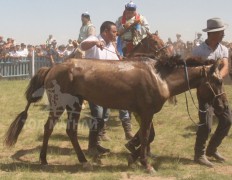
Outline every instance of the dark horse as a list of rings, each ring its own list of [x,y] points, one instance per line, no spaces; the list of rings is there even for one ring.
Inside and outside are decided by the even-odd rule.
[[[193,58],[187,60],[187,67],[185,68],[183,61],[177,57],[173,57],[163,61],[157,61],[153,59],[146,58],[135,61],[135,60],[122,61],[73,59],[72,61],[54,66],[50,68],[41,68],[31,80],[25,94],[28,102],[24,111],[19,114],[10,126],[6,134],[5,141],[6,145],[11,146],[15,144],[27,118],[27,114],[30,104],[39,101],[42,97],[45,89],[47,92],[49,101],[51,108],[47,122],[44,127],[44,135],[40,158],[42,164],[47,164],[46,158],[48,142],[50,136],[56,123],[61,115],[66,109],[68,114],[68,119],[66,131],[71,141],[80,162],[86,167],[91,167],[82,151],[77,138],[77,126],[81,110],[81,105],[84,99],[100,105],[106,107],[117,109],[126,109],[137,114],[141,118],[140,135],[141,148],[140,155],[140,163],[149,171],[154,171],[153,167],[147,161],[147,152],[148,138],[152,121],[153,115],[160,111],[166,100],[171,96],[179,94],[191,88],[198,88],[201,97],[211,102],[222,111],[227,105],[227,100],[223,90],[222,80],[219,73],[218,66],[218,62],[210,65],[203,65],[204,63]],[[76,98],[78,100],[73,103],[71,108],[69,103],[65,107],[63,102],[57,100],[62,93]],[[186,79],[186,69],[188,71],[189,87]],[[174,63],[171,65],[167,63],[170,59]]]

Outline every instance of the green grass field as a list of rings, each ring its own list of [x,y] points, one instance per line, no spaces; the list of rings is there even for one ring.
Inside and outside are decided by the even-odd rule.
[[[204,180],[208,179],[223,180],[228,180],[232,179],[232,136],[231,131],[218,150],[228,159],[226,163],[219,163],[212,161],[216,166],[213,168],[209,168],[198,165],[193,162],[193,157],[196,127],[189,119],[186,109],[185,99],[183,94],[177,96],[178,102],[177,106],[166,103],[161,111],[154,115],[153,121],[155,126],[156,134],[155,140],[152,144],[152,153],[158,155],[158,159],[148,159],[153,165],[157,172],[154,174],[147,174],[138,162],[134,167],[127,167],[127,160],[128,152],[124,146],[126,142],[120,120],[118,118],[118,110],[111,110],[111,119],[107,124],[108,126],[107,133],[112,140],[107,142],[102,142],[103,146],[107,147],[111,149],[111,154],[102,157],[103,165],[93,164],[94,169],[90,172],[85,171],[77,159],[76,155],[66,134],[66,114],[63,115],[60,121],[56,126],[49,142],[48,154],[47,158],[49,165],[45,166],[41,166],[39,160],[39,155],[42,142],[44,125],[47,119],[48,113],[46,109],[47,101],[46,96],[38,103],[30,107],[29,112],[28,119],[15,147],[9,149],[3,145],[4,135],[9,126],[18,113],[24,110],[26,103],[24,96],[25,89],[28,84],[28,80],[14,80],[10,81],[0,81],[0,113],[0,139],[2,146],[0,146],[0,179],[102,179],[134,179],[138,180],[143,179],[189,179]],[[88,128],[86,125],[86,120],[89,116],[89,109],[87,108],[81,112],[81,119],[79,124],[78,133],[80,143],[85,155],[88,143]],[[195,122],[198,122],[197,110],[193,105],[188,95],[191,115]],[[226,90],[230,103],[232,102],[232,89],[231,85],[226,85]],[[138,130],[138,126],[133,116],[132,122],[134,134]],[[87,159],[91,162],[91,158],[87,155]],[[215,119],[214,130],[217,124]],[[192,91],[195,96],[195,90]]]

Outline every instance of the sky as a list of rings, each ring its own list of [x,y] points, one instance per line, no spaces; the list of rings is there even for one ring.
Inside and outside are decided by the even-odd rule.
[[[90,15],[92,23],[94,24],[98,33],[102,23],[107,20],[114,22],[122,15],[125,5],[130,0],[0,0],[0,5],[1,9],[0,14],[0,35],[4,36],[5,41],[9,37],[14,38],[17,43],[23,43],[36,45],[45,43],[49,34],[52,34],[59,44],[67,44],[68,39],[77,39],[81,25],[81,13],[88,11]],[[230,26],[225,31],[225,36],[224,40],[232,42],[232,0],[135,0],[133,1],[137,6],[137,12],[145,16],[149,23],[151,32],[158,30],[161,39],[165,41],[170,37],[174,42],[176,39],[176,34],[180,32],[182,40],[187,41],[193,41],[197,32],[202,32],[204,40],[207,34],[201,31],[206,27],[207,18],[220,17]]]

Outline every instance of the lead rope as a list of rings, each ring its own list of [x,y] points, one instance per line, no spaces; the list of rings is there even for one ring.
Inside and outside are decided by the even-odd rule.
[[[186,62],[187,61],[183,60],[185,69],[186,80],[188,85],[188,90],[190,94],[191,98],[196,109],[201,113],[205,113],[209,110],[207,109],[204,111],[200,109],[197,107],[192,95],[189,83],[189,78],[187,68]],[[193,123],[194,125],[198,127],[203,125],[206,123],[198,124],[192,119],[192,118],[190,114],[188,103],[188,101],[187,96],[185,91],[186,108],[187,108],[188,115],[190,119]]]

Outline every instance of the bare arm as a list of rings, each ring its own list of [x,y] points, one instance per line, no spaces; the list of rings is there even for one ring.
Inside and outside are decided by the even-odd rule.
[[[81,43],[81,48],[84,52],[85,51],[91,48],[96,45],[98,47],[101,49],[103,49],[104,45],[104,42],[100,41],[85,41]]]
[[[223,79],[224,78],[226,77],[224,76],[227,76],[229,72],[229,66],[228,59],[227,58],[223,58],[222,61],[222,70],[221,68],[220,73]]]

